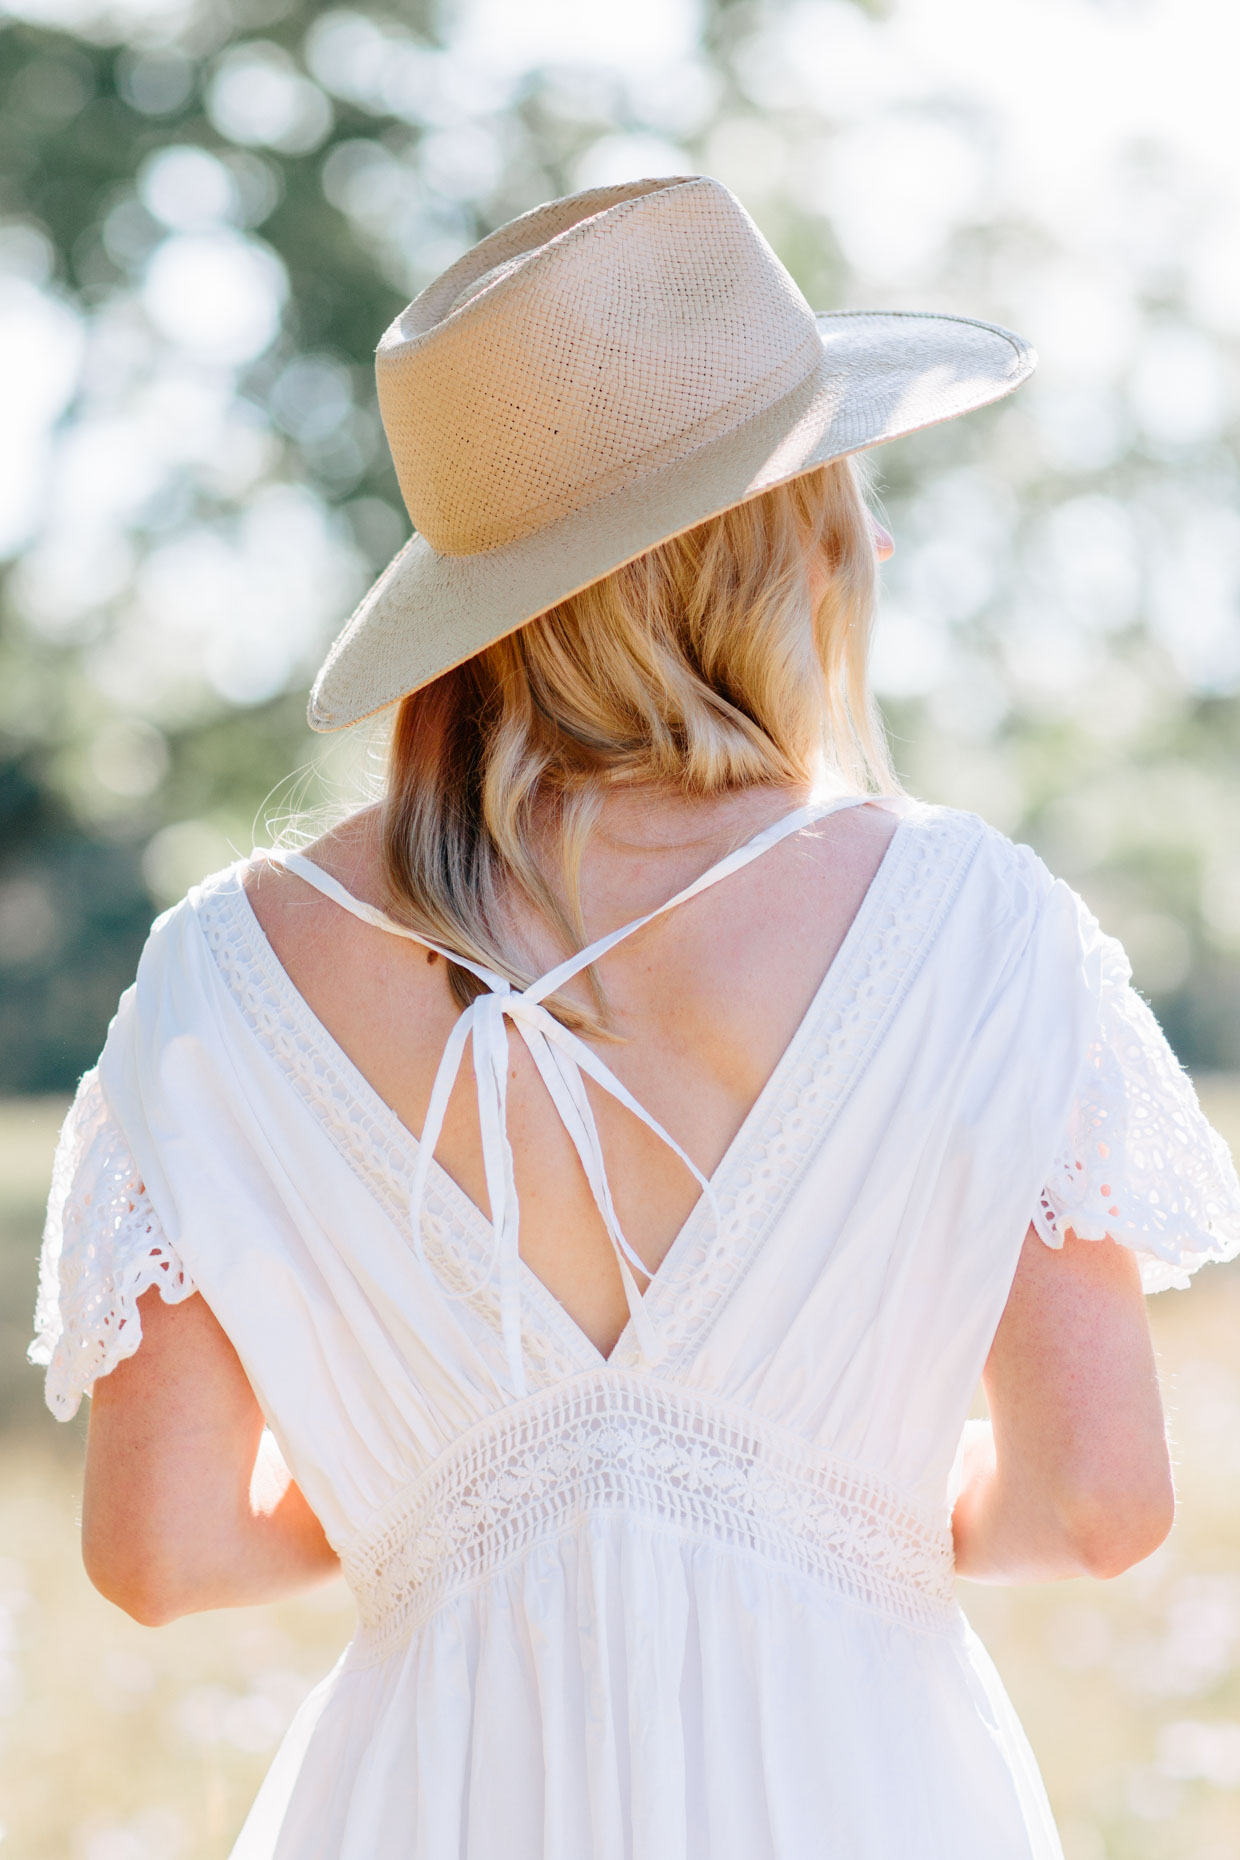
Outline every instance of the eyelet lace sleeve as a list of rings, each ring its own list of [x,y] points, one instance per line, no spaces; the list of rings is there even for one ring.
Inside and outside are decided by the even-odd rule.
[[[59,1136],[41,1255],[35,1339],[28,1352],[30,1362],[46,1366],[45,1400],[58,1420],[71,1420],[92,1384],[137,1350],[142,1337],[137,1299],[153,1285],[166,1303],[179,1303],[196,1289],[182,1262],[165,1238],[122,1134],[110,1115],[94,1071],[85,1076]]]
[[[1033,1216],[1033,1224],[1048,1246],[1061,1247],[1068,1229],[1083,1239],[1113,1238],[1139,1255],[1145,1291],[1188,1286],[1190,1273],[1207,1261],[1225,1261],[1240,1252],[1240,1184],[1226,1143],[1205,1119],[1190,1078],[1179,1064],[1150,1008],[1130,984],[1131,969],[1121,943],[1093,928],[1101,943],[1102,981],[1095,1034],[1087,1050],[1061,1148]]]

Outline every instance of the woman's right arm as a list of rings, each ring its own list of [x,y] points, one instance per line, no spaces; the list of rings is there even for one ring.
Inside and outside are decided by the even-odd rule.
[[[958,1573],[973,1580],[1016,1583],[1080,1576],[1112,1577],[1152,1553],[1171,1529],[1175,1502],[1163,1413],[1137,1262],[1131,1251],[1111,1240],[1083,1240],[1068,1232],[1062,1250],[1047,1247],[1031,1225],[982,1381],[991,1423],[969,1423],[962,1483],[952,1517]]]
[[[165,1304],[154,1287],[138,1300],[142,1330],[141,1347],[94,1384],[88,1438],[82,1529],[83,1560],[89,1577],[102,1594],[144,1625],[159,1625],[191,1612],[273,1600],[299,1592],[338,1571],[338,1563],[313,1512],[280,1459],[264,1442],[264,1417],[234,1349],[200,1293],[178,1304]]]

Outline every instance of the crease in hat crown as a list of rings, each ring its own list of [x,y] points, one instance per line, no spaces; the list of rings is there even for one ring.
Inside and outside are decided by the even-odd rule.
[[[812,310],[744,208],[722,184],[706,177],[678,177],[590,194],[535,211],[485,240],[419,296],[385,332],[375,358],[380,408],[404,501],[417,530],[440,556],[471,556],[512,544],[720,438],[823,370],[823,347]]]

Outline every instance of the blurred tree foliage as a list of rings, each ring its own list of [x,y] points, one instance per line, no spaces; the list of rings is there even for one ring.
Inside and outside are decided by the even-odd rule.
[[[701,12],[693,51],[654,74],[536,58],[521,70],[461,48],[433,0],[405,0],[399,15],[271,0],[203,0],[137,28],[97,10],[60,29],[0,16],[0,332],[19,331],[13,388],[31,391],[12,497],[32,507],[11,526],[0,609],[0,1091],[63,1089],[92,1061],[155,911],[260,835],[268,797],[326,793],[332,771],[304,724],[304,691],[326,641],[408,532],[376,413],[370,358],[378,334],[411,296],[474,239],[541,200],[615,173],[705,168],[737,187],[816,305],[856,303],[867,276],[810,179],[832,143],[830,107],[811,108],[778,63],[783,0],[715,0]],[[1237,679],[1186,676],[1149,620],[1149,574],[1127,589],[1124,567],[1170,497],[1203,484],[1224,505],[1236,487],[1234,434],[1096,440],[1107,418],[1058,392],[909,440],[883,457],[898,545],[882,693],[905,779],[925,797],[976,808],[1038,846],[1128,943],[1138,972],[1186,1063],[1240,1063],[1240,882],[1235,861]],[[885,298],[1020,322],[1020,280],[1057,260],[1041,230],[981,210],[950,226],[937,264]],[[1156,278],[1142,314],[1183,320],[1175,275]],[[833,32],[884,11],[840,2],[819,9]],[[985,122],[947,123],[985,154]],[[942,98],[926,118],[935,134],[958,106]],[[943,663],[910,675],[928,639]],[[1084,584],[1071,582],[1075,536]]]

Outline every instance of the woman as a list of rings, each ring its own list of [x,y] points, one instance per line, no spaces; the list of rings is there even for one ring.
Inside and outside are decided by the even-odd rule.
[[[235,1850],[240,1860],[675,1859],[1001,1860],[1060,1853],[1036,1769],[995,1674],[952,1599],[952,1570],[994,1582],[1113,1574],[1152,1551],[1170,1526],[1173,1496],[1141,1290],[1240,1247],[1236,1175],[1110,940],[1063,882],[975,816],[911,802],[894,781],[864,682],[875,560],[891,543],[869,518],[851,453],[1009,392],[1033,364],[1007,332],[944,317],[814,315],[733,197],[705,178],[644,182],[555,202],[494,233],[415,300],[379,346],[380,405],[416,536],[372,590],[319,673],[310,719],[329,730],[396,706],[385,798],[299,854],[260,854],[206,881],[155,926],[138,975],[64,1129],[51,1205],[39,1356],[61,1415],[94,1383],[83,1525],[86,1566],[102,1591],[143,1622],[289,1594],[342,1567],[359,1600],[359,1634],[291,1729]],[[960,1441],[982,1374],[992,1421]]]

